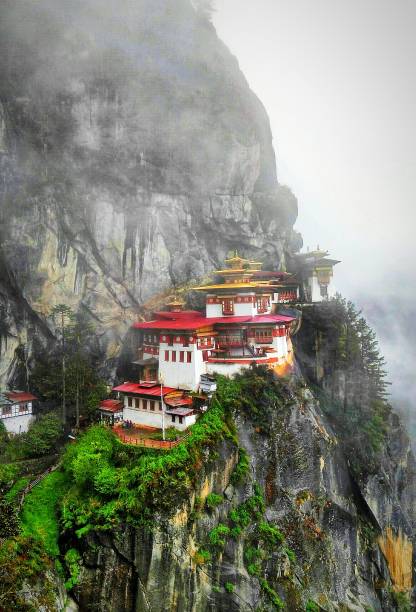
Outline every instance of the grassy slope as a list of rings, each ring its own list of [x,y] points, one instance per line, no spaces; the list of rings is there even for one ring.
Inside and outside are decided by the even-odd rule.
[[[30,536],[41,542],[49,556],[53,557],[57,557],[59,553],[58,543],[59,531],[59,526],[57,518],[57,509],[58,503],[67,488],[67,479],[65,474],[59,471],[55,471],[46,476],[26,497],[24,503],[21,517],[22,523],[22,534],[25,536]]]

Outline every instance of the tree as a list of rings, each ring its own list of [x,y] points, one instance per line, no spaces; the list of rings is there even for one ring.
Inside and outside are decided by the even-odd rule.
[[[61,340],[62,354],[61,352],[62,374],[62,420],[65,427],[66,421],[66,337],[68,332],[68,328],[72,325],[74,315],[71,309],[64,304],[59,304],[54,306],[51,312],[51,316],[57,325],[57,331],[60,336]]]
[[[45,455],[51,452],[56,446],[62,434],[61,424],[59,419],[54,413],[49,413],[39,417],[29,428],[28,432],[24,436],[24,443],[25,455],[28,457],[37,457]]]

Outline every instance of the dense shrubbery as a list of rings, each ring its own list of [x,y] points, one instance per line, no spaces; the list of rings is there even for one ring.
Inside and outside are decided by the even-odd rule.
[[[53,413],[48,413],[38,417],[36,420],[31,423],[27,432],[22,434],[10,437],[3,445],[0,451],[0,454],[3,461],[12,462],[17,460],[39,458],[47,455],[56,451],[62,436],[62,425],[58,416]],[[2,473],[7,468],[4,466],[0,466],[0,489],[2,485]]]
[[[269,431],[274,412],[284,413],[295,400],[286,380],[277,378],[273,371],[263,366],[253,366],[232,378],[218,376],[218,388],[217,397],[222,406],[231,414],[239,413],[245,415],[253,424],[257,430],[265,433]]]
[[[52,610],[56,608],[53,595],[45,577],[45,572],[51,568],[51,564],[42,546],[37,540],[23,536],[18,536],[2,542],[0,549],[0,610],[11,610],[19,612],[33,612],[34,606],[27,599],[27,586],[36,583],[42,575],[42,600],[38,602],[42,604],[42,610]]]
[[[92,528],[107,529],[124,520],[137,524],[151,524],[156,510],[171,514],[180,500],[190,491],[203,461],[203,452],[224,436],[233,437],[225,422],[224,408],[214,399],[211,407],[192,428],[190,434],[182,444],[167,452],[139,449],[129,452],[108,429],[100,426],[92,427],[73,445],[67,449],[63,462],[64,469],[73,484],[62,503],[62,516],[65,529],[75,528],[79,536]]]

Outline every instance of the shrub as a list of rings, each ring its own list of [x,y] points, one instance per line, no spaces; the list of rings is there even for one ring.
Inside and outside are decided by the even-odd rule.
[[[205,502],[208,509],[214,509],[214,508],[222,503],[224,498],[220,495],[213,493],[211,493],[207,495]]]
[[[280,610],[284,609],[284,605],[283,602],[279,596],[273,588],[271,588],[267,581],[263,579],[259,579],[260,585],[263,590],[267,595],[269,599],[276,609]]]
[[[294,551],[290,548],[286,546],[284,546],[282,550],[287,556],[290,562],[294,564],[295,562],[296,564],[296,555]]]
[[[24,446],[24,452],[25,456],[30,458],[35,457],[39,457],[47,454],[56,449],[57,444],[62,434],[62,426],[60,420],[56,414],[49,413],[41,416],[29,426],[28,432],[23,436]]]
[[[199,549],[196,553],[194,557],[194,559],[197,565],[202,565],[210,561],[211,559],[211,553],[208,551],[203,549]]]
[[[108,465],[101,468],[99,472],[94,476],[94,486],[95,490],[104,495],[111,495],[116,488],[118,481],[118,473],[116,469]]]
[[[309,599],[308,600],[306,604],[305,611],[306,612],[319,612],[319,607],[313,600]]]
[[[238,484],[244,481],[246,477],[250,467],[250,463],[248,455],[245,449],[240,447],[239,450],[239,456],[238,461],[232,473],[230,478],[230,482],[234,485]]]
[[[0,492],[2,492],[10,487],[17,476],[19,469],[17,465],[13,464],[7,464],[1,465],[0,463]]]
[[[227,582],[226,582],[224,586],[225,590],[229,593],[233,593],[235,589],[235,585],[233,583]]]
[[[65,586],[67,590],[71,589],[77,584],[79,577],[81,569],[80,567],[81,557],[79,553],[76,549],[72,548],[67,551],[64,557],[69,574],[69,579],[65,582]]]
[[[277,546],[283,542],[284,537],[280,530],[277,528],[262,520],[259,524],[258,529],[260,538],[267,544],[273,547]]]
[[[230,533],[230,528],[223,524],[219,522],[218,526],[213,529],[209,532],[209,537],[210,543],[214,546],[221,548],[225,547],[225,539]]]

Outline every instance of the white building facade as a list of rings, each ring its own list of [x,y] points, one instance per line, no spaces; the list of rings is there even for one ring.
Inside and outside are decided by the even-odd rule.
[[[8,433],[15,434],[19,434],[27,432],[30,424],[34,419],[33,412],[33,402],[37,400],[35,396],[27,392],[15,391],[0,393],[0,420],[4,425]]]

